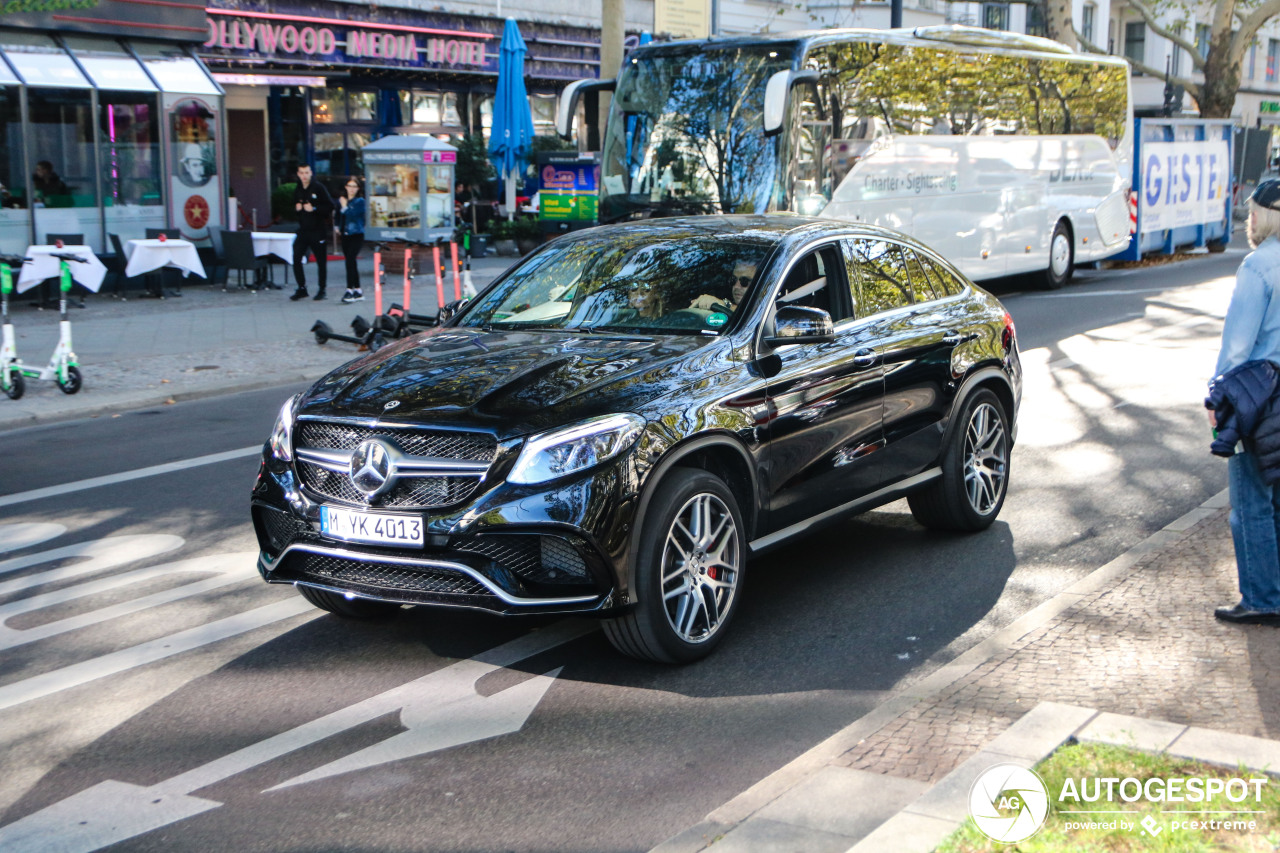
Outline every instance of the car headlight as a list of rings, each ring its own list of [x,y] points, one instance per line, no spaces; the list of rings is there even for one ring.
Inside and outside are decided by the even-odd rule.
[[[596,465],[616,456],[630,448],[646,425],[644,418],[630,414],[616,414],[589,419],[571,426],[533,436],[526,443],[507,478],[509,482],[520,484],[540,483],[567,475]]]
[[[285,402],[280,410],[272,430],[269,441],[272,456],[276,459],[283,462],[289,462],[293,461],[292,446],[292,431],[296,407],[303,394],[296,394]]]

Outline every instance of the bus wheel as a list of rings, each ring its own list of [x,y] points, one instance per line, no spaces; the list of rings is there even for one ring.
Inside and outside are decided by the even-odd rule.
[[[1226,240],[1213,240],[1206,242],[1206,247],[1209,253],[1220,253],[1225,252],[1227,245]]]
[[[1057,289],[1062,287],[1071,277],[1073,270],[1073,248],[1070,230],[1064,221],[1060,220],[1055,226],[1051,240],[1049,262],[1043,282],[1045,289]]]

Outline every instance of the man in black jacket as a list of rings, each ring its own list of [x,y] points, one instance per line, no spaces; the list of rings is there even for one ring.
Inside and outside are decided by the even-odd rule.
[[[308,253],[315,254],[318,270],[318,289],[314,300],[325,300],[327,277],[327,251],[326,247],[330,220],[334,205],[326,189],[318,181],[314,181],[310,165],[302,164],[297,167],[298,182],[294,193],[295,209],[300,228],[294,242],[293,265],[298,290],[289,298],[296,301],[307,297],[304,262]]]

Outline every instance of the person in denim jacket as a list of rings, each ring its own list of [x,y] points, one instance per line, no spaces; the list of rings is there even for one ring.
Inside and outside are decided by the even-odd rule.
[[[1249,199],[1248,240],[1254,251],[1247,255],[1237,272],[1236,283],[1224,322],[1222,345],[1214,374],[1218,377],[1250,361],[1266,360],[1280,364],[1280,178],[1262,181]],[[1217,618],[1231,623],[1280,624],[1280,484],[1270,486],[1263,477],[1254,446],[1244,440],[1240,451],[1228,459],[1231,508],[1230,519],[1236,557],[1241,601],[1233,607],[1219,607],[1214,611]],[[1210,425],[1217,426],[1213,410],[1209,410]]]
[[[344,186],[344,191],[338,200],[340,207],[340,224],[342,236],[342,247],[345,260],[347,281],[345,293],[341,300],[343,304],[364,300],[357,264],[357,259],[364,242],[364,232],[367,203],[361,192],[361,186],[359,178],[353,175],[348,178]]]

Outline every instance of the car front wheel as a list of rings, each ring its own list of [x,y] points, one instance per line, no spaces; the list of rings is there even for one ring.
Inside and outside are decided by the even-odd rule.
[[[982,389],[969,396],[961,410],[942,459],[942,475],[924,489],[909,496],[908,502],[913,515],[921,525],[936,529],[962,531],[979,531],[991,525],[999,513],[1007,492],[1009,471],[1010,443],[1007,415],[993,391]]]
[[[689,662],[706,656],[718,645],[737,607],[744,577],[746,549],[741,515],[734,496],[720,479],[700,469],[676,469],[659,485],[650,503],[650,513],[640,532],[642,537],[633,579],[638,603],[634,611],[604,623],[605,634],[616,649],[629,656],[665,663]]]

